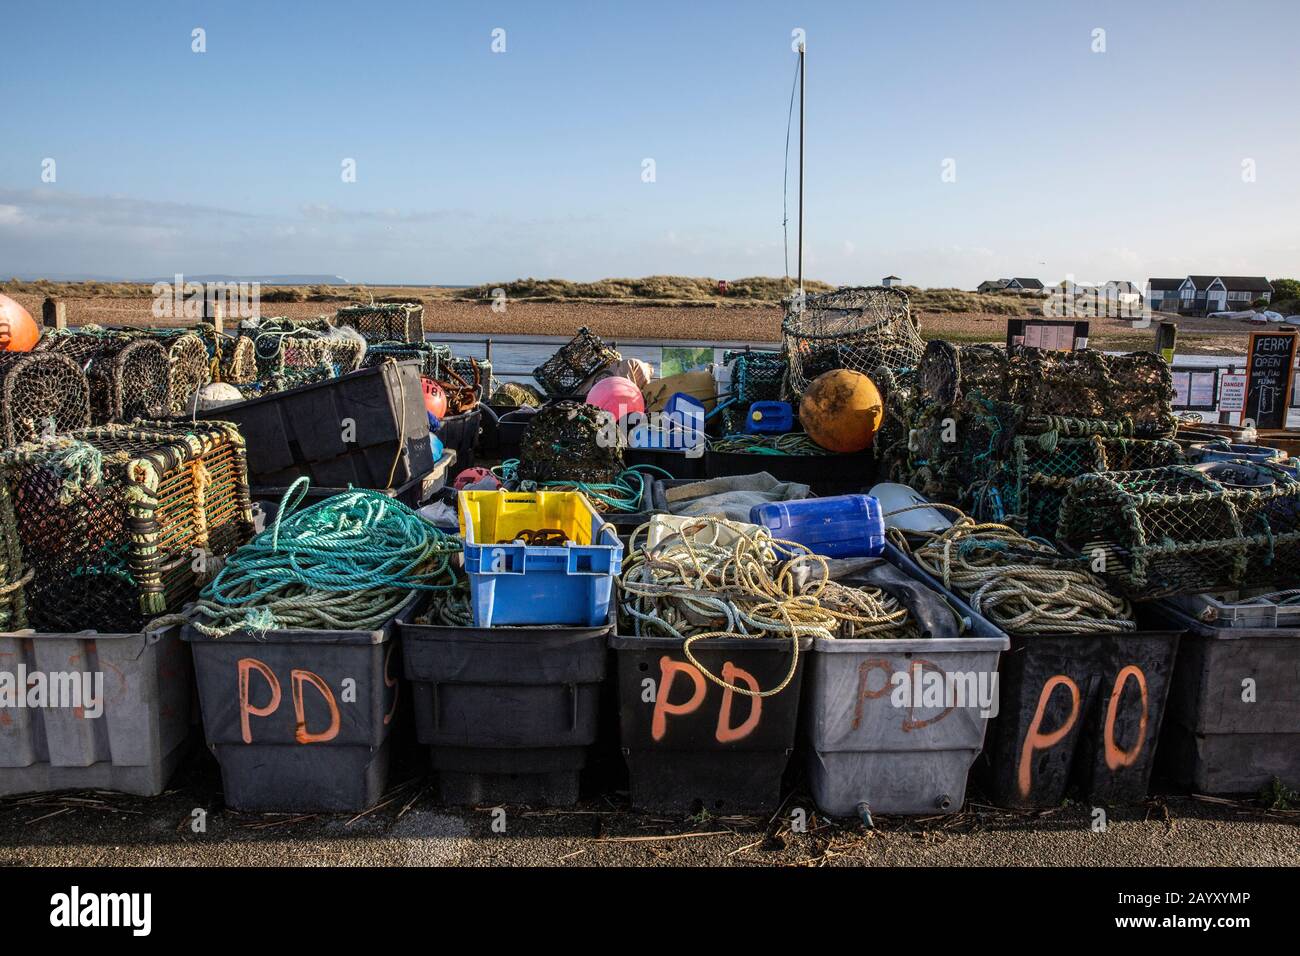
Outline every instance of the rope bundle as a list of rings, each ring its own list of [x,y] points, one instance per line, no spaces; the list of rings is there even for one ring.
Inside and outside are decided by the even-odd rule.
[[[775,435],[753,434],[735,434],[717,438],[708,438],[708,448],[714,452],[725,453],[744,453],[766,455],[797,455],[828,456],[835,454],[818,445],[802,431]]]
[[[653,465],[645,464],[630,467],[617,474],[612,482],[589,482],[578,480],[523,481],[519,486],[519,490],[552,490],[584,493],[598,512],[633,513],[647,509],[648,502],[643,502],[643,485],[642,472],[658,472],[665,477],[672,478],[666,470]],[[490,470],[504,484],[513,485],[518,479],[519,459],[507,459]]]
[[[260,635],[277,628],[365,630],[388,621],[414,590],[441,591],[454,586],[450,557],[462,547],[456,539],[442,533],[394,498],[368,489],[354,489],[295,512],[307,489],[307,478],[300,478],[288,489],[272,526],[229,556],[223,568],[202,593],[195,607],[194,627],[209,637],[220,637],[244,629]]]
[[[880,592],[847,588],[829,580],[828,560],[797,543],[773,538],[768,531],[714,517],[695,518],[651,547],[637,545],[638,538],[650,528],[649,523],[634,530],[620,583],[622,613],[632,620],[636,636],[668,636],[684,640],[683,651],[688,660],[711,682],[745,696],[769,697],[785,689],[797,672],[800,636],[834,638],[844,625],[860,636],[899,628],[908,613]],[[793,648],[787,676],[774,688],[760,692],[730,684],[708,671],[691,650],[697,642],[718,638],[756,639],[775,636],[789,638]]]
[[[912,558],[950,589],[966,596],[973,609],[1012,635],[1100,633],[1135,630],[1132,609],[1128,601],[1109,592],[1100,578],[1081,567],[1063,567],[1065,557],[1047,543],[1026,538],[1003,524],[979,524],[963,514],[943,533],[917,532],[927,536],[925,543],[911,550]],[[891,538],[906,550],[909,546],[901,534],[891,529]]]

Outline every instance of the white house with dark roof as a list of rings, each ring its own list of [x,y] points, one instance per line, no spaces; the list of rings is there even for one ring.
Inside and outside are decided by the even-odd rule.
[[[1148,300],[1152,309],[1186,315],[1203,315],[1223,311],[1241,311],[1249,308],[1257,301],[1270,302],[1273,290],[1270,282],[1263,276],[1235,276],[1189,275],[1181,279],[1148,279]]]
[[[1016,291],[1044,292],[1044,285],[1042,281],[1034,278],[1017,277],[1008,279],[986,280],[977,287],[977,292]]]

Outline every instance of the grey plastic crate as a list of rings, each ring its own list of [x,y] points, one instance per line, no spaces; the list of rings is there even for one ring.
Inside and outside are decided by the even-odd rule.
[[[1275,601],[1260,601],[1258,597],[1280,593],[1275,589],[1256,589],[1241,591],[1232,591],[1179,596],[1170,599],[1170,603],[1191,617],[1213,628],[1287,628],[1300,629],[1300,603],[1282,604]]]
[[[863,803],[875,814],[928,814],[959,811],[964,802],[968,775],[983,746],[991,713],[983,715],[978,707],[901,708],[893,705],[891,679],[895,673],[921,672],[984,675],[995,699],[999,654],[1010,646],[1009,637],[955,596],[927,582],[910,559],[888,544],[883,557],[910,576],[941,594],[969,624],[965,638],[814,640],[805,681],[804,706],[810,789],[819,808],[833,816],[855,815]]]
[[[1255,793],[1276,777],[1293,789],[1300,788],[1300,628],[1215,627],[1195,620],[1165,601],[1153,610],[1166,614],[1171,625],[1188,628],[1181,640],[1156,764],[1166,776],[1198,793],[1213,795]],[[1247,678],[1252,682],[1253,700],[1247,699]]]
[[[373,631],[285,630],[254,636],[243,631],[212,640],[187,625],[182,636],[192,646],[206,742],[220,764],[226,804],[239,810],[309,812],[360,811],[374,804],[385,790],[389,760],[389,732],[397,711],[401,667],[395,621],[409,619],[418,600],[414,594],[387,624]]]
[[[0,633],[0,669],[15,674],[22,664],[30,674],[77,671],[103,674],[104,711],[97,719],[68,708],[6,708],[0,715],[0,795],[68,789],[104,789],[144,796],[160,794],[190,742],[192,682],[189,648],[181,641],[179,625],[150,633],[120,634],[39,634],[29,631]]]

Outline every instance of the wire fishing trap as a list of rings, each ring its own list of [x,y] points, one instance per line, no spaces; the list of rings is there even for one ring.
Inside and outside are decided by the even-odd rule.
[[[367,348],[366,340],[355,329],[331,327],[324,319],[304,321],[279,317],[264,319],[254,325],[241,324],[241,333],[253,339],[259,380],[274,379],[278,376],[292,376],[295,371],[316,371],[334,377],[356,370],[362,366]]]
[[[953,525],[942,532],[904,532],[891,527],[889,539],[946,588],[964,597],[973,609],[1010,635],[1035,635],[1125,632],[1136,630],[1131,604],[1108,589],[1105,581],[1088,568],[1087,563],[1063,554],[1045,541],[1027,538],[1004,524],[979,523],[955,508],[929,504],[923,506],[957,512]]]
[[[57,434],[88,426],[90,422],[90,387],[85,375],[78,364],[69,356],[52,352],[0,352],[0,438],[5,446],[13,446],[21,442],[35,440],[43,434]]]
[[[452,557],[463,549],[459,540],[440,531],[399,500],[370,489],[354,489],[298,511],[310,483],[301,477],[286,492],[272,525],[230,556],[193,606],[191,622],[198,632],[215,639],[243,630],[259,636],[271,631],[290,629],[367,630],[383,625],[409,600],[413,591],[451,592],[457,583]]]
[[[105,329],[97,326],[84,326],[76,329],[50,330],[39,342],[35,350],[67,355],[82,368],[89,383],[91,420],[95,424],[125,423],[140,418],[161,418],[168,412],[171,365],[166,348],[160,342],[135,333]]]
[[[1272,464],[1227,461],[1082,475],[1070,483],[1061,506],[1057,538],[1067,549],[1101,566],[1100,574],[1130,596],[1146,599],[1245,586],[1289,585],[1300,582],[1300,481],[1287,471]]]
[[[170,365],[169,370],[166,409],[169,414],[178,415],[186,412],[195,393],[212,379],[212,365],[207,346],[200,333],[178,329],[149,329],[126,332],[132,335],[157,341],[166,349]]]
[[[40,631],[134,633],[153,617],[178,609],[197,593],[199,582],[221,558],[251,536],[252,523],[243,440],[232,424],[211,421],[182,427],[169,422],[140,421],[130,426],[114,425],[86,428],[47,441],[27,443],[0,454],[0,535],[10,556],[2,591],[7,596],[20,587],[29,625]]]
[[[659,514],[633,532],[619,585],[620,631],[628,627],[635,636],[681,638],[685,656],[709,681],[747,696],[768,697],[785,690],[798,670],[799,637],[892,637],[907,634],[908,613],[895,599],[875,588],[851,588],[832,581],[827,559],[800,544],[773,538],[767,529],[714,517],[676,518]],[[761,691],[732,685],[707,670],[692,652],[698,642],[721,638],[789,639],[794,649],[788,674],[776,687]]]
[[[449,346],[426,342],[408,343],[394,340],[369,344],[364,362],[364,367],[372,367],[381,363],[390,358],[400,361],[416,360],[421,363],[421,374],[427,377],[437,379],[443,363],[451,358]]]
[[[367,341],[375,343],[422,343],[424,334],[423,321],[424,306],[416,303],[373,303],[368,305],[358,305],[341,308],[335,313],[334,322],[335,326],[348,326],[356,329]]]
[[[579,392],[588,379],[609,365],[621,360],[621,354],[608,346],[585,326],[580,328],[574,338],[533,371],[533,376],[549,397],[562,398],[571,396]]]
[[[782,323],[783,349],[788,365],[783,387],[784,395],[796,401],[819,375],[834,369],[847,369],[871,375],[882,367],[897,372],[918,367],[925,346],[920,336],[918,324],[911,314],[908,297],[899,290],[881,287],[842,289],[806,298],[802,310],[793,302]]]
[[[518,479],[542,483],[557,481],[578,481],[593,484],[610,484],[624,471],[623,451],[626,444],[622,431],[609,413],[585,403],[562,401],[543,406],[529,421],[520,441]]]

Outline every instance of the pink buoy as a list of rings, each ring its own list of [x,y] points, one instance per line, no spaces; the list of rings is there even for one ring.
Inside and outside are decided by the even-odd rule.
[[[613,414],[618,420],[631,413],[643,413],[645,409],[644,397],[634,382],[627,378],[614,376],[599,380],[587,393],[586,402]]]

